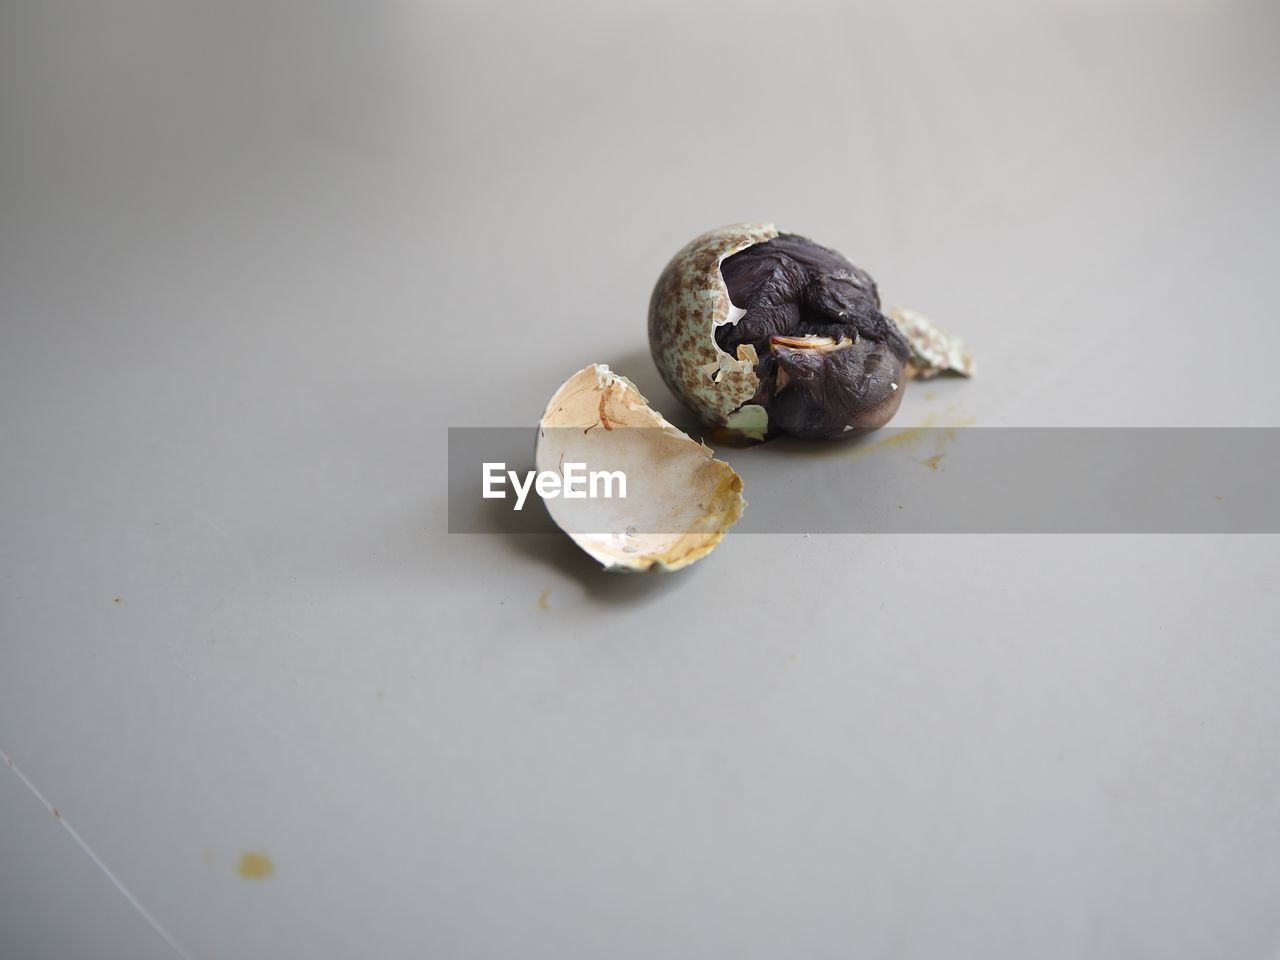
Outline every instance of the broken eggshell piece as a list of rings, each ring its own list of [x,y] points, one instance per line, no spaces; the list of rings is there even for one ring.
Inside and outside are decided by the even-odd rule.
[[[565,463],[585,465],[585,473],[619,471],[626,477],[626,497],[547,498],[544,502],[553,520],[589,555],[613,571],[676,570],[691,564],[714,549],[745,509],[741,479],[727,463],[714,459],[712,451],[677,428],[652,409],[633,383],[601,364],[593,364],[568,379],[553,396],[539,424],[536,458],[537,470],[563,475]]]
[[[947,371],[971,378],[975,372],[975,362],[970,350],[961,339],[944,330],[922,315],[900,307],[893,307],[887,314],[903,333],[910,347],[911,354],[908,366],[908,375],[923,379],[929,379]]]

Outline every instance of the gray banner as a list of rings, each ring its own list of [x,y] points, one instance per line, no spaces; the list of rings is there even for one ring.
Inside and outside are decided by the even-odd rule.
[[[1280,514],[1275,497],[1280,467],[1280,428],[966,428],[889,428],[857,439],[819,443],[783,439],[748,448],[719,448],[715,452],[742,476],[748,507],[734,531],[756,533],[1280,533]],[[533,467],[537,430],[530,428],[449,428],[449,532],[528,533],[555,530],[542,501],[531,486],[519,512],[512,480],[504,474],[505,499],[484,499],[484,463],[502,463],[524,483]],[[627,472],[627,501],[615,500],[605,514],[625,519],[628,506],[678,499],[685,491],[655,462],[653,468]],[[602,513],[597,502],[560,500],[556,514],[567,526],[597,531]],[[653,430],[614,430],[613,444],[651,443]],[[599,461],[586,463],[586,470],[615,469],[603,452]],[[582,444],[563,443],[564,449],[582,451]],[[544,437],[545,444],[574,438]]]

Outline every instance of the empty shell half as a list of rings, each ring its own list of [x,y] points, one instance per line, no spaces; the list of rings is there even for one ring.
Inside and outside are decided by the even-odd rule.
[[[574,476],[586,495],[543,498],[552,519],[589,555],[612,571],[677,570],[694,562],[714,549],[745,509],[741,479],[727,463],[715,459],[712,451],[668,422],[648,404],[633,383],[602,364],[592,364],[569,378],[552,397],[539,424],[535,464],[540,474],[557,474],[566,493]]]

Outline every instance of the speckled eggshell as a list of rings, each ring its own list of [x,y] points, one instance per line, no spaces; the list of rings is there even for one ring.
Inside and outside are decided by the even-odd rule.
[[[779,236],[773,224],[736,224],[710,231],[694,239],[669,262],[658,279],[651,298],[648,323],[651,352],[662,377],[673,392],[701,418],[712,425],[723,425],[729,416],[753,398],[759,382],[754,370],[756,357],[732,357],[719,348],[713,330],[730,318],[731,301],[719,268],[723,259],[751,246]]]

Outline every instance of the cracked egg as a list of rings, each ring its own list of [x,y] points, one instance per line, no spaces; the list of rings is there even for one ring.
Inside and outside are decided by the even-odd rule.
[[[860,433],[883,426],[897,412],[908,378],[948,371],[972,375],[973,359],[963,343],[918,314],[896,309],[883,314],[875,280],[840,254],[798,235],[779,232],[773,225],[739,224],[704,233],[685,246],[662,271],[651,298],[648,323],[651,352],[664,381],[699,417],[730,439],[762,440],[783,434],[820,439]]]
[[[540,422],[535,459],[538,471],[582,479],[584,494],[543,499],[552,519],[587,553],[611,571],[678,570],[713,551],[745,509],[741,479],[728,464],[714,458],[712,451],[668,422],[648,404],[633,383],[602,364],[592,364],[570,377],[552,397]]]

